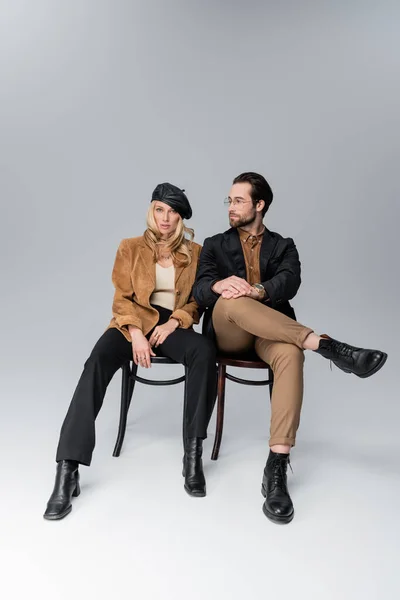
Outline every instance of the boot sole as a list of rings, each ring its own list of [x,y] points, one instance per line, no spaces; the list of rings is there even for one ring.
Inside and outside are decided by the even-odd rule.
[[[264,503],[262,509],[264,514],[268,519],[269,520],[275,524],[280,524],[282,525],[290,523],[293,520],[294,516],[294,511],[290,515],[283,518],[284,517],[278,517],[267,510]]]
[[[360,375],[358,375],[358,377],[363,378],[367,378],[373,375],[379,371],[384,365],[386,362],[388,355],[384,352],[381,361],[370,371],[364,374]]]
[[[264,503],[262,507],[263,512],[266,517],[272,522],[276,524],[287,524],[289,523],[293,520],[294,516],[294,509],[290,515],[283,516],[278,516],[270,512],[269,512]],[[266,498],[266,493],[263,486],[261,486],[261,492],[263,497]]]
[[[49,515],[43,514],[43,518],[47,520],[60,520],[67,516],[71,511],[72,509],[72,503],[64,512],[56,515]],[[79,481],[76,482],[76,487],[73,493],[72,492],[72,497],[77,497],[79,496],[81,491]]]
[[[192,497],[205,497],[206,495],[206,491],[202,492],[193,492],[189,490],[186,486],[185,484],[184,487],[184,488],[188,495]]]
[[[43,517],[44,519],[49,520],[60,520],[64,518],[70,513],[72,509],[72,505],[62,513],[55,515],[48,515],[44,514]]]
[[[188,495],[192,497],[205,497],[206,495],[206,490],[203,491],[205,492],[193,492],[189,490],[185,484],[184,483],[184,488]],[[184,468],[182,471],[182,475],[184,478],[186,474]]]

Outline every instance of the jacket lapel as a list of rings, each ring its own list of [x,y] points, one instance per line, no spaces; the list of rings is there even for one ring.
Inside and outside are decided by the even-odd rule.
[[[154,290],[156,282],[156,263],[154,263],[153,254],[150,248],[145,243],[140,246],[139,253],[141,263],[145,273],[148,275],[148,286],[150,293]],[[177,290],[177,283],[185,270],[185,266],[176,266],[175,269],[175,287]]]
[[[140,247],[140,251],[139,251],[141,262],[142,260],[142,265],[147,273],[151,282],[154,287],[155,284],[155,276],[156,278],[155,271],[156,267],[153,258],[153,254],[150,248],[145,244]]]
[[[260,254],[260,276],[262,281],[265,278],[267,269],[268,262],[271,256],[275,246],[277,242],[271,235],[268,229],[266,227],[262,241],[261,245]]]
[[[226,256],[231,258],[234,264],[235,270],[235,274],[239,277],[245,279],[246,277],[246,269],[243,251],[238,232],[234,227],[224,233],[223,244],[223,249]]]
[[[150,248],[145,244],[140,247],[140,258],[142,263],[149,277],[149,281],[153,289],[155,285],[156,281],[156,264],[154,263],[152,251],[151,252]],[[179,279],[184,271],[184,266],[179,266],[175,268],[175,287],[177,287],[177,283]]]
[[[175,289],[177,289],[177,283],[184,270],[184,267],[182,266],[179,266],[175,267]]]

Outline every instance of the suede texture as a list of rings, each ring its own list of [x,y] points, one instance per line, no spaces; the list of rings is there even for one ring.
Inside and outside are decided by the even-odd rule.
[[[112,273],[112,279],[115,289],[112,311],[113,317],[108,327],[114,327],[121,331],[127,340],[132,341],[128,329],[129,325],[137,326],[145,335],[150,332],[157,323],[159,316],[157,310],[150,305],[150,298],[155,288],[156,269],[152,251],[145,242],[144,236],[122,240],[118,249]],[[176,318],[179,322],[181,327],[186,329],[199,322],[200,317],[199,308],[192,294],[192,288],[195,280],[198,261],[201,249],[199,244],[192,242],[192,263],[187,267],[175,267],[175,306],[170,318]]]

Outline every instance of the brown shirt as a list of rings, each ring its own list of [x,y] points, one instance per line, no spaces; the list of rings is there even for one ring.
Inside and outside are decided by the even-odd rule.
[[[255,236],[240,228],[238,228],[239,235],[243,250],[246,268],[246,279],[251,285],[255,283],[260,283],[260,253],[261,245],[265,229],[259,234]]]

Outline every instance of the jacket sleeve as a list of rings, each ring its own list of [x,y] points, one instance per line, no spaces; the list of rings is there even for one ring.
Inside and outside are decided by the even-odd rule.
[[[133,299],[134,291],[131,278],[131,271],[132,267],[130,250],[127,247],[126,240],[122,240],[117,252],[112,273],[112,280],[115,290],[112,308],[113,315],[119,327],[127,327],[129,324],[135,326],[142,330],[142,323],[135,309],[135,303]]]
[[[176,310],[171,314],[170,318],[174,318],[178,320],[180,327],[186,329],[190,328],[194,324],[198,324],[200,319],[200,313],[198,305],[192,294],[187,303],[181,308]]]
[[[210,238],[206,238],[200,255],[198,268],[195,283],[193,287],[193,295],[200,308],[206,308],[214,305],[220,296],[211,290],[212,285],[221,279],[216,264],[216,258],[212,246],[212,241]]]
[[[296,295],[301,283],[301,265],[298,252],[293,240],[288,238],[288,245],[280,259],[274,276],[270,279],[262,282],[267,294],[268,299],[264,302],[272,307],[278,305],[291,299]]]

